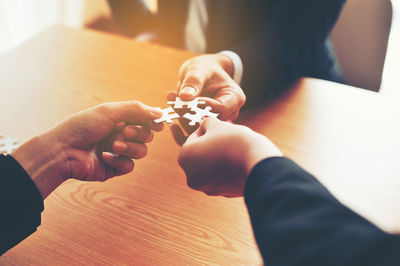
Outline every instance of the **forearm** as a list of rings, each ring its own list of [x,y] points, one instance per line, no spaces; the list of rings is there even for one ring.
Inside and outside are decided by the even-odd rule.
[[[245,197],[254,230],[255,236],[261,252],[267,264],[276,265],[394,265],[400,260],[398,252],[400,245],[400,237],[395,235],[388,235],[366,220],[344,206],[331,195],[316,179],[289,160],[284,158],[270,158],[258,164],[251,173],[245,190]]]
[[[67,161],[64,154],[62,144],[55,140],[50,139],[54,136],[48,133],[43,134],[33,138],[22,145],[16,151],[12,153],[12,155],[26,171],[33,181],[44,199],[61,184],[64,180],[66,173],[62,173],[64,168],[66,168],[61,165]]]
[[[62,146],[51,133],[47,132],[28,141],[11,154],[13,156],[0,156],[0,209],[2,216],[0,223],[0,255],[17,244],[35,231],[41,222],[41,213],[43,210],[43,200],[64,181],[62,171],[66,168],[61,165],[66,161]]]

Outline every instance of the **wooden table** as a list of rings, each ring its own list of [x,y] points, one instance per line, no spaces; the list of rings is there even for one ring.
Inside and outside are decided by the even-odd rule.
[[[184,173],[175,162],[179,149],[167,128],[150,144],[148,158],[137,161],[134,173],[101,183],[68,182],[59,187],[45,202],[42,223],[37,232],[0,258],[0,264],[60,265],[83,264],[135,264],[162,265],[183,264],[259,265],[263,264],[254,241],[243,199],[213,198],[187,188]],[[395,231],[400,229],[400,195],[399,162],[400,133],[399,110],[396,102],[375,93],[323,81],[304,79],[285,95],[270,106],[242,118],[241,122],[268,136],[290,157],[318,176],[341,200],[385,229]],[[175,87],[179,65],[193,54],[159,46],[139,43],[126,39],[86,30],[74,30],[57,27],[48,30],[0,58],[0,111],[1,131],[9,135],[18,136],[22,142],[47,129],[70,114],[102,102],[137,99],[154,106],[166,107],[165,93]]]

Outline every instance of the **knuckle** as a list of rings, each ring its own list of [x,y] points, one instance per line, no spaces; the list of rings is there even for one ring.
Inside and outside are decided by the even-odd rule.
[[[246,100],[246,96],[243,95],[243,97],[239,97],[239,106],[241,107],[245,104]]]
[[[95,110],[98,111],[96,112],[102,116],[102,117],[107,118],[114,123],[115,121],[113,119],[113,103],[105,103],[98,105]]]
[[[201,189],[203,186],[200,181],[196,178],[191,177],[187,177],[187,186],[194,190],[201,190]]]
[[[188,76],[185,79],[183,83],[183,86],[190,85],[196,87],[200,87],[201,85],[200,74],[197,72],[190,72]]]
[[[146,139],[145,142],[148,143],[152,141],[154,137],[154,135],[153,131],[149,131]]]
[[[204,193],[209,196],[216,196],[220,194],[215,191],[216,190],[207,189],[209,190],[205,190]]]
[[[185,144],[181,147],[181,149],[178,156],[178,162],[185,172],[188,173],[192,170],[190,166],[192,165],[193,159],[191,154],[192,154],[190,146],[191,145]]]
[[[107,103],[101,103],[103,104],[99,104],[96,108],[98,111],[99,112],[102,114],[108,114],[110,110],[110,106],[109,105],[111,104]]]
[[[238,86],[237,90],[235,90],[238,101],[238,103],[240,107],[244,105],[246,101],[246,96],[242,89]]]
[[[139,144],[134,150],[135,157],[140,158],[142,158],[146,156],[148,151],[147,146],[144,144]]]
[[[246,98],[246,94],[242,91],[244,90],[240,89],[240,94],[241,98],[245,103],[247,96]]]
[[[129,171],[127,172],[132,172],[134,170],[135,166],[135,164],[134,160],[130,159],[129,162],[130,160],[129,167]]]
[[[185,152],[181,152],[178,157],[178,162],[179,164],[183,169],[186,175],[186,182],[188,187],[194,190],[202,190],[200,189],[204,186],[203,185],[200,179],[195,176],[197,175],[193,174],[193,170],[192,168],[186,166],[190,166],[190,164],[188,161],[187,157],[185,156]]]
[[[142,103],[137,100],[133,100],[131,103],[133,108],[137,109],[142,107]]]
[[[146,143],[151,142],[154,136],[154,134],[152,130],[147,127],[143,126],[134,126],[135,130],[139,133],[138,134],[134,139],[135,139],[140,142]]]
[[[180,152],[178,156],[178,163],[185,171],[185,169],[186,163],[185,165],[186,159],[186,154],[185,150],[187,150],[183,147],[182,147]]]
[[[134,164],[132,160],[129,160],[126,166],[125,172],[127,172],[127,173],[132,171],[134,167]]]
[[[193,59],[188,59],[190,60],[185,61],[181,66],[179,70],[179,74],[178,75],[181,80],[184,76],[187,70],[191,64],[191,63]]]
[[[123,128],[122,133],[122,134],[125,139],[129,139],[130,137],[129,138],[129,133],[128,133],[130,130],[131,126],[127,126]]]
[[[180,69],[181,71],[185,71],[192,63],[194,60],[193,58],[186,60],[182,65]]]
[[[143,145],[143,151],[142,152],[144,158],[148,153],[148,149],[146,145]]]
[[[188,81],[200,81],[201,71],[197,69],[192,69],[194,70],[191,70],[187,73],[186,78],[185,80]]]

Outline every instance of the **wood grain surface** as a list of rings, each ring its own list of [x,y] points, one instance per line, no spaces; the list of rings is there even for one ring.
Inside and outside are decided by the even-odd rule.
[[[176,160],[179,148],[175,143],[167,126],[149,145],[149,156],[137,162],[133,174],[115,178],[104,183],[89,183],[70,181],[59,187],[45,202],[45,210],[42,215],[42,223],[37,232],[0,258],[0,264],[55,265],[97,264],[108,265],[128,264],[135,265],[183,265],[206,264],[239,265],[261,265],[261,259],[254,241],[246,209],[242,199],[213,198],[191,190],[186,185],[186,179]],[[144,44],[87,30],[74,30],[57,27],[48,30],[0,58],[0,117],[1,125],[0,132],[17,137],[22,141],[51,127],[69,115],[86,108],[103,102],[135,99],[154,106],[166,107],[166,92],[175,89],[178,70],[182,62],[194,54],[153,45]]]
[[[256,113],[250,114],[241,119],[243,123],[267,136],[280,147],[284,154],[315,175],[338,199],[382,228],[390,232],[400,232],[400,207],[398,203],[400,199],[400,107],[397,100],[378,93],[325,81],[310,79],[302,79],[292,90],[277,101]]]
[[[0,258],[0,265],[199,265],[261,265],[262,261],[256,247],[243,199],[229,199],[210,197],[187,188],[185,177],[176,160],[179,149],[167,127],[149,146],[149,156],[137,162],[133,173],[101,183],[68,182],[59,187],[45,202],[42,223],[37,232]],[[265,108],[243,114],[240,121],[272,139],[285,154],[315,174],[339,199],[383,228],[390,231],[400,231],[400,195],[399,162],[400,110],[395,101],[378,94],[328,82],[303,78],[290,92]],[[56,27],[48,30],[0,58],[0,132],[19,137],[22,142],[44,131],[72,113],[103,102],[136,99],[155,106],[166,107],[165,93],[175,88],[179,65],[193,54],[159,46],[141,43],[92,31]]]

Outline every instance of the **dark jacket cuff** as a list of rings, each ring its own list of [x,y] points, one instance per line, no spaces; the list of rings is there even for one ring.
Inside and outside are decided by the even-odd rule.
[[[0,210],[1,214],[0,225],[1,238],[0,243],[0,255],[15,245],[34,232],[41,222],[41,213],[44,209],[43,200],[41,194],[32,180],[21,165],[10,155],[0,155]]]

